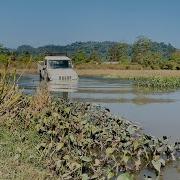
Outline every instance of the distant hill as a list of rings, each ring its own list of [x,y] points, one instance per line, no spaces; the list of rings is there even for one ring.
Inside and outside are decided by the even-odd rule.
[[[86,42],[77,42],[67,45],[63,46],[59,45],[47,45],[35,48],[29,45],[25,45],[19,46],[16,50],[16,52],[20,54],[23,53],[28,53],[36,55],[47,53],[66,53],[70,56],[74,54],[75,52],[79,51],[83,51],[87,56],[94,51],[95,51],[100,55],[102,59],[105,59],[108,55],[108,50],[113,46],[116,44],[120,43],[118,42],[107,41],[101,42],[97,42],[90,41]],[[166,44],[163,42],[157,43],[159,42],[152,42],[153,46],[153,51],[159,52],[163,54],[163,56],[168,58],[170,56],[171,52],[175,51],[175,47],[174,47],[170,44]],[[129,56],[131,56],[132,48],[133,45],[132,44],[128,44],[129,48]]]
[[[69,45],[62,46],[58,45],[47,45],[36,48],[33,47],[28,45],[23,45],[18,47],[16,51],[18,52],[16,53],[22,53],[27,52],[31,54],[43,54],[49,52],[54,53],[61,52],[65,52],[70,55],[71,55],[78,51],[82,51],[87,55],[94,51],[97,51],[101,57],[105,57],[108,52],[109,48],[110,48],[114,45],[118,43],[116,42],[112,42],[108,41],[102,42],[94,42],[88,41],[90,42],[76,42]]]

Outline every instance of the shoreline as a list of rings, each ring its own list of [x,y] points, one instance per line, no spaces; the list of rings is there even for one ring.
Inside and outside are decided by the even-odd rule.
[[[93,76],[91,77],[97,76],[111,78],[127,78],[146,77],[180,77],[180,70],[124,70],[106,69],[75,69],[75,70],[79,76]],[[24,74],[38,74],[37,69],[32,68],[28,69],[15,69],[13,68],[8,71],[11,73]],[[0,73],[3,73],[4,69],[0,69]]]

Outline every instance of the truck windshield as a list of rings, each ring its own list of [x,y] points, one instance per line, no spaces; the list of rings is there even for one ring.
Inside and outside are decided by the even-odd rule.
[[[72,61],[66,60],[50,60],[49,62],[50,68],[54,69],[63,68],[71,68],[72,67],[71,62]]]

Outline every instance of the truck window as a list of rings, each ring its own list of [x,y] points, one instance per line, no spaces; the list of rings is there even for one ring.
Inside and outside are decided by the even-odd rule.
[[[72,68],[72,66],[71,61],[67,60],[52,60],[48,61],[48,62],[50,66],[50,68],[54,69],[63,68]]]

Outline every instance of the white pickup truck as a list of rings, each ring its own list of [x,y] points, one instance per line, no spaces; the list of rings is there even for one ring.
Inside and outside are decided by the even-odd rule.
[[[76,81],[78,80],[78,76],[74,69],[73,68],[72,61],[69,57],[62,55],[47,55],[49,56],[45,56],[44,61],[40,61],[38,64],[38,71],[41,79],[47,80],[48,81],[69,82]]]

